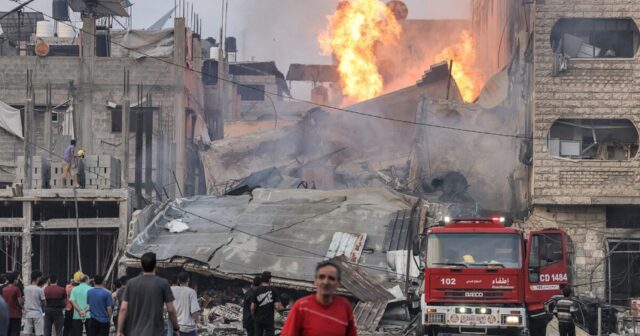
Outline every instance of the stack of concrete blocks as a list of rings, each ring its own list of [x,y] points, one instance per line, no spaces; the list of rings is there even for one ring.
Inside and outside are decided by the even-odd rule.
[[[119,188],[120,186],[120,161],[113,156],[103,155],[92,155],[90,156],[86,156],[85,160],[86,174],[86,188],[106,189]]]
[[[48,182],[51,175],[51,168],[50,164],[46,159],[41,156],[32,156],[32,189],[43,189],[48,187]],[[16,177],[15,182],[19,184],[25,185],[26,178],[26,174],[24,168],[24,164],[25,160],[24,156],[18,156],[16,159],[17,168],[16,169]]]
[[[63,184],[62,173],[63,172],[62,165],[62,161],[51,161],[51,173],[49,186],[53,189],[60,188],[72,188],[72,179],[70,174],[66,179],[65,184]]]

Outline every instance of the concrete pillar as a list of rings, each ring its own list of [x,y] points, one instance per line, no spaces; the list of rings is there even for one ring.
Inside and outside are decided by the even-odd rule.
[[[32,270],[32,235],[31,231],[32,221],[32,203],[26,200],[23,204],[23,212],[22,235],[22,278],[24,284],[30,284],[30,277]]]
[[[78,86],[79,100],[79,107],[74,116],[77,120],[75,121],[76,129],[76,137],[79,141],[79,148],[84,148],[91,154],[97,154],[94,150],[96,147],[93,142],[95,138],[92,133],[92,105],[94,78],[93,78],[95,58],[95,47],[96,21],[94,17],[84,17],[83,22],[81,51],[80,82]]]
[[[184,68],[186,65],[186,57],[185,53],[186,45],[186,39],[185,18],[176,18],[174,21],[174,43],[173,60],[174,64],[179,65],[173,67],[174,81],[174,91],[173,108],[175,121],[174,122],[174,139],[176,148],[175,163],[175,174],[177,178],[178,185],[177,189],[184,190],[184,184],[186,173],[186,121],[184,94],[185,87]]]
[[[124,251],[126,248],[128,240],[129,224],[130,217],[129,208],[129,204],[130,200],[128,194],[126,200],[120,201],[119,206],[119,217],[120,221],[119,226],[117,242],[117,251]]]

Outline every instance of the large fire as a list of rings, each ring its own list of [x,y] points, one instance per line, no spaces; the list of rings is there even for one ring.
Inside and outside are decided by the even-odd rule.
[[[460,42],[445,49],[437,55],[435,57],[432,63],[438,63],[443,61],[452,62],[451,73],[465,102],[472,102],[479,94],[483,84],[483,79],[481,74],[477,71],[476,57],[475,44],[473,39],[468,31],[462,31],[460,38]]]
[[[343,93],[348,99],[354,102],[372,98],[382,93],[384,86],[383,80],[376,63],[375,46],[381,43],[385,44],[394,43],[400,37],[401,27],[389,8],[379,0],[351,0],[341,2],[336,12],[329,19],[328,31],[322,33],[319,37],[319,42],[323,52],[334,55],[338,62],[337,66]]]

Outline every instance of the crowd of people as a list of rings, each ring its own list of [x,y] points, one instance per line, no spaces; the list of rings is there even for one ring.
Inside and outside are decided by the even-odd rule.
[[[104,287],[104,276],[98,275],[91,277],[79,271],[75,273],[73,277],[66,286],[62,287],[55,275],[45,276],[39,270],[31,273],[31,282],[26,285],[22,283],[19,273],[15,272],[0,275],[0,295],[0,336],[37,335],[78,336],[83,335],[108,336],[111,323],[111,317],[117,314],[119,300],[122,296],[126,278],[122,278],[115,281],[115,289],[113,293]]]
[[[104,287],[104,277],[100,275],[90,276],[78,271],[64,288],[55,276],[45,276],[39,271],[32,272],[30,284],[23,285],[18,273],[9,273],[0,276],[0,336],[36,335],[79,336],[108,336],[113,323],[117,336],[197,336],[200,328],[199,316],[201,311],[195,290],[189,287],[189,274],[185,272],[179,274],[174,284],[156,275],[156,256],[152,253],[146,253],[141,258],[142,274],[129,280],[123,277],[114,282],[113,292]],[[335,295],[340,281],[340,269],[332,262],[324,262],[317,265],[315,277],[316,292],[296,301],[290,309],[281,336],[356,336],[357,332],[351,304],[346,298]],[[244,297],[243,326],[249,336],[270,336],[275,334],[274,320],[276,311],[282,311],[288,304],[288,297],[271,285],[271,272],[264,272],[256,278]]]

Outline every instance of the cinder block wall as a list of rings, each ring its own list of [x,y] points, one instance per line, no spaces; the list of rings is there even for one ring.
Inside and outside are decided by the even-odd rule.
[[[637,128],[640,123],[640,68],[638,57],[621,59],[570,59],[568,70],[556,77],[552,76],[553,58],[550,35],[555,24],[560,18],[633,18],[637,25],[640,18],[640,2],[621,0],[546,0],[536,2],[535,33],[535,94],[534,137],[533,202],[539,204],[589,204],[593,202],[627,204],[640,202],[640,161],[636,158],[629,161],[571,161],[552,158],[549,154],[547,139],[550,128],[557,118],[630,119]]]

